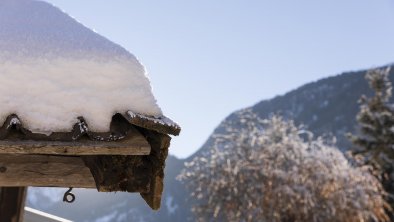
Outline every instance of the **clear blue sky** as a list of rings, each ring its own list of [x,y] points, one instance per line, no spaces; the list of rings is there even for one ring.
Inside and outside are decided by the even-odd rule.
[[[142,0],[138,1],[130,0],[48,0],[89,27],[135,54],[148,69],[156,98],[166,115],[180,123],[183,128],[181,136],[174,138],[169,152],[179,157],[186,157],[196,151],[205,141],[222,119],[234,111],[286,92],[308,82],[346,71],[372,67],[394,62],[394,0],[335,0],[325,1],[301,0],[295,1],[265,0],[168,0],[164,1]]]

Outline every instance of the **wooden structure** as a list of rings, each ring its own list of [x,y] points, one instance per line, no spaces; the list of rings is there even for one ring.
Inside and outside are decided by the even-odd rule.
[[[138,192],[152,209],[159,209],[163,190],[164,168],[171,138],[169,134],[177,136],[180,132],[180,127],[165,117],[154,118],[128,112],[114,115],[112,119],[110,132],[104,133],[89,132],[89,128],[81,116],[71,132],[54,132],[48,135],[33,133],[26,129],[16,115],[10,115],[0,129],[0,188],[0,215],[1,221],[20,221],[27,186],[54,187],[94,188],[101,192],[123,191],[128,192]]]

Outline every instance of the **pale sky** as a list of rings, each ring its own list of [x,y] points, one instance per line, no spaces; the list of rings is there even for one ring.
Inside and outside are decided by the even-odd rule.
[[[369,68],[394,62],[394,0],[330,0],[324,1],[302,0],[214,0],[168,0],[164,1],[142,0],[138,1],[130,0],[47,0],[60,8],[88,27],[124,47],[138,57],[148,70],[154,93],[165,114],[182,125],[181,136],[173,138],[170,154],[183,158],[198,150],[218,124],[233,111],[250,106],[264,99],[268,99],[287,92],[309,82],[346,71]]]

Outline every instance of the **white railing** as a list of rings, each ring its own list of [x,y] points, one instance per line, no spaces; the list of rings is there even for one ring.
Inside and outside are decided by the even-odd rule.
[[[37,210],[27,207],[25,207],[24,218],[23,222],[72,222],[72,221],[62,218]]]

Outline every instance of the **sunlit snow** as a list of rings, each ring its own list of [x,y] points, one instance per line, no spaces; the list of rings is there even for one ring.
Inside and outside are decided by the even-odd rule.
[[[123,113],[129,111],[155,117],[163,115],[156,102],[145,69],[133,55],[120,46],[110,41],[87,28],[57,8],[45,2],[29,0],[1,0],[0,6],[0,121],[4,121],[9,114],[17,114],[25,126],[35,132],[70,131],[77,121],[77,117],[84,116],[91,130],[99,132],[108,131],[112,115],[118,112]]]

